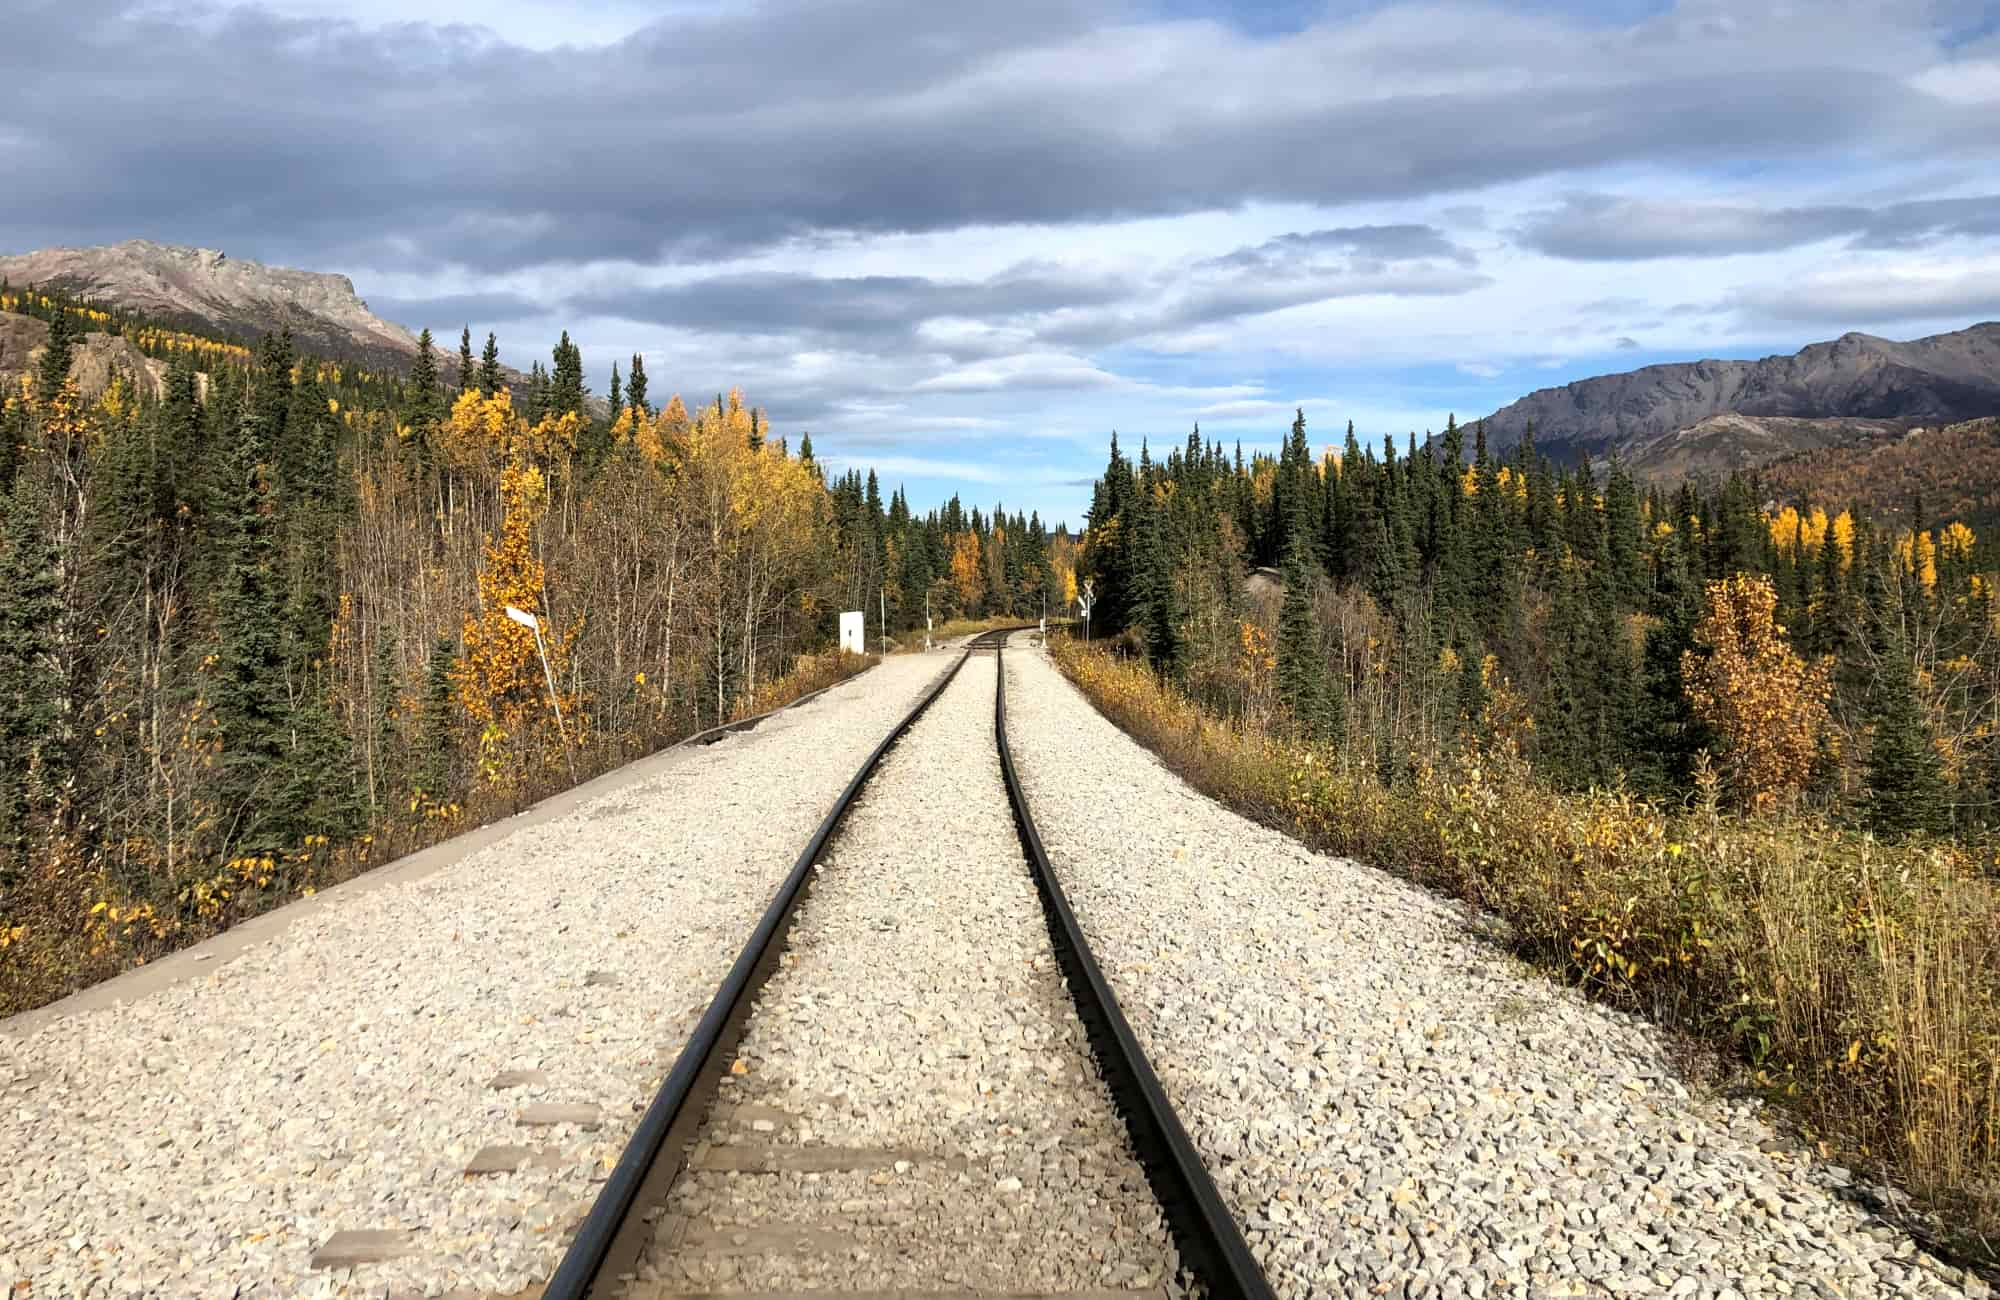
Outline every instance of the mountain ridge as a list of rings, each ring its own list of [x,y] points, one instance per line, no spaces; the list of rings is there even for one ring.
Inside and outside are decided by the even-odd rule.
[[[2000,322],[1988,321],[1947,333],[1901,342],[1852,331],[1787,355],[1775,354],[1754,361],[1713,359],[1657,364],[1534,391],[1485,418],[1488,443],[1499,450],[1517,445],[1531,421],[1537,447],[1566,461],[1594,460],[1615,452],[1626,458],[1712,418],[1729,415],[1791,421],[1897,421],[1904,425],[1956,423],[2000,412]]]
[[[16,285],[54,289],[174,325],[224,337],[248,335],[252,340],[288,328],[303,348],[329,356],[404,369],[414,360],[419,343],[407,328],[374,315],[346,275],[276,266],[230,256],[220,250],[133,239],[110,245],[48,248],[0,257],[0,278]]]

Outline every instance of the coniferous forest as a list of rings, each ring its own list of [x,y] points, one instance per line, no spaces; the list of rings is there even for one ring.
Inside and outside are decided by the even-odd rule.
[[[1233,454],[1196,432],[1157,461],[1143,445],[1136,464],[1113,437],[1109,465],[1096,487],[1079,568],[1097,590],[1096,629],[1125,632],[1126,645],[1204,706],[1227,716],[1270,715],[1373,764],[1385,779],[1501,730],[1515,740],[1541,779],[1562,790],[1617,786],[1678,803],[1697,795],[1703,766],[1733,808],[1808,807],[1890,837],[1914,830],[1978,833],[2000,818],[2000,626],[1992,586],[2000,555],[1962,523],[1916,529],[1829,501],[1775,500],[1755,477],[1642,488],[1621,466],[1564,469],[1538,453],[1531,435],[1502,455],[1454,424],[1433,441],[1360,447],[1350,424],[1343,449],[1314,456],[1301,414],[1278,456]]]
[[[1555,466],[1527,438],[1502,454],[1454,424],[1436,440],[1313,453],[1301,415],[1279,455],[1244,458],[1194,433],[1158,460],[1143,443],[1135,463],[1114,439],[1077,558],[1077,575],[1100,597],[1091,619],[1100,644],[1056,641],[1054,656],[1090,701],[1202,790],[1319,848],[1396,872],[1473,906],[1480,930],[1576,988],[1674,1027],[1763,1097],[1788,1107],[1821,1153],[1895,1178],[1939,1237],[1988,1262],[2000,1220],[2000,645],[1993,544],[1958,521],[1927,529],[1921,501],[1895,519],[1802,495],[1782,496],[1752,477],[1644,488],[1616,462],[1593,471]]]
[[[830,476],[813,458],[809,435],[789,447],[741,393],[659,400],[637,355],[594,397],[568,335],[524,376],[503,369],[493,335],[439,354],[427,331],[407,376],[299,352],[283,334],[252,342],[207,338],[58,295],[0,287],[0,310],[40,316],[52,329],[40,366],[0,404],[0,585],[0,971],[0,1014],[33,1005],[408,850],[502,814],[707,726],[761,711],[854,670],[833,651],[835,610],[865,609],[873,650],[882,609],[892,637],[956,619],[1036,613],[1061,601],[1071,539],[1033,518],[948,504],[919,516],[869,472]],[[123,376],[86,399],[70,370],[83,330],[119,333],[165,373]],[[536,616],[543,641],[506,615],[509,605]]]

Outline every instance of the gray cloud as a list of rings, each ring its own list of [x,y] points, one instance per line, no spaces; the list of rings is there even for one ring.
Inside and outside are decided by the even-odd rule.
[[[1276,271],[1317,262],[1332,254],[1376,264],[1415,259],[1444,259],[1470,266],[1475,260],[1473,253],[1447,239],[1439,229],[1421,223],[1338,228],[1285,234],[1201,264],[1205,266],[1261,271]]]
[[[477,330],[501,323],[533,319],[546,314],[547,306],[519,294],[495,292],[459,294],[415,298],[375,295],[368,299],[372,310],[387,319],[408,323],[414,329],[428,326],[440,334],[452,324],[469,325]]]
[[[1618,350],[1639,350],[1640,344],[1634,339],[1627,336],[1621,336],[1615,340],[1614,347]]]
[[[405,24],[383,31],[246,9],[172,9],[135,0],[26,0],[0,49],[0,161],[15,192],[36,197],[0,218],[0,247],[103,240],[135,234],[235,247],[262,260],[403,267],[453,259],[484,269],[593,258],[704,258],[818,231],[931,231],[982,223],[1065,222],[1218,209],[1256,200],[1321,203],[1438,194],[1609,163],[1724,164],[1730,161],[1904,155],[1912,149],[1989,160],[1998,149],[1980,108],[1920,94],[1888,70],[1929,40],[1916,18],[1890,30],[1863,10],[1822,20],[1811,33],[1753,6],[1724,30],[1675,16],[1628,29],[1553,29],[1545,18],[1484,12],[1480,25],[1336,22],[1262,40],[1188,22],[1134,27],[1119,0],[1029,0],[1004,6],[938,6],[923,0],[777,0],[735,13],[673,16],[612,47],[529,52],[465,28]],[[1227,113],[1189,87],[1230,85]],[[1506,77],[1432,70],[1503,67]],[[1344,87],[1408,85],[1358,96]]]
[[[784,339],[815,346],[884,351],[917,350],[966,362],[1003,361],[1043,343],[1067,348],[1104,346],[1334,298],[1376,294],[1454,294],[1487,284],[1472,254],[1425,225],[1401,225],[1304,232],[1142,275],[1108,273],[1030,262],[981,280],[946,280],[917,276],[823,277],[799,272],[729,273],[665,285],[581,292],[561,303],[570,315],[614,317],[700,331]],[[1018,387],[1021,379],[988,366],[978,387]],[[1065,363],[1054,387],[1096,386],[1100,380],[1076,375]],[[966,329],[934,328],[936,322],[968,322]]]
[[[847,337],[905,337],[924,321],[946,316],[991,320],[1122,300],[1138,287],[1123,279],[1050,267],[1023,266],[981,281],[945,281],[915,276],[826,277],[790,272],[760,272],[714,276],[674,285],[577,295],[570,305],[585,312],[673,324],[680,327],[750,333],[812,334]]]
[[[1754,324],[1846,330],[1862,325],[1880,325],[1906,321],[2000,319],[2000,270],[1969,268],[1956,274],[1915,276],[1886,271],[1822,277],[1747,287],[1731,295],[1725,304]]]
[[[1535,215],[1517,234],[1523,244],[1548,255],[1576,260],[1605,261],[1768,252],[1844,236],[1856,247],[1885,248],[1906,247],[1952,236],[1986,237],[2000,235],[2000,196],[1914,201],[1875,207],[1844,205],[1773,207],[1723,202],[1643,199],[1592,194],[1568,196],[1560,207]]]

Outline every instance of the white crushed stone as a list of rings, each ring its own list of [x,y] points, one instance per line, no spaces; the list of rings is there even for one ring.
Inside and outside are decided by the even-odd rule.
[[[437,1295],[452,1289],[509,1293],[546,1278],[645,1105],[804,842],[863,758],[952,659],[945,652],[899,657],[747,732],[675,752],[662,771],[504,839],[420,881],[390,884],[305,913],[278,938],[136,1002],[62,1017],[0,1042],[0,1297],[29,1282],[36,1300],[73,1296]],[[413,1254],[348,1270],[311,1270],[309,1257],[340,1231],[404,1230]],[[516,1117],[536,1103],[594,1105],[602,1123],[522,1127]],[[505,1144],[540,1154],[516,1172],[466,1177],[475,1152]],[[488,1087],[504,1071],[538,1071],[516,1088]]]
[[[877,771],[819,866],[779,966],[761,993],[736,1056],[744,1072],[727,1078],[690,1165],[668,1199],[667,1229],[649,1247],[633,1297],[671,1291],[1076,1293],[1171,1286],[1177,1263],[1163,1220],[1094,1062],[1058,965],[1006,797],[993,737],[995,664],[976,655]],[[732,1152],[731,1165],[838,1152],[849,1168],[808,1172],[725,1172],[702,1165],[709,1149]]]
[[[1461,907],[1379,871],[1314,853],[1196,793],[1091,707],[1045,657],[1016,638],[1007,656],[1009,737],[1038,829],[1122,1007],[1278,1293],[1293,1300],[1338,1296],[1649,1295],[1719,1299],[1986,1294],[1984,1285],[1932,1260],[1906,1236],[1841,1195],[1847,1172],[1786,1153],[1751,1104],[1695,1095],[1680,1081],[1659,1032],[1534,975],[1476,934]]]

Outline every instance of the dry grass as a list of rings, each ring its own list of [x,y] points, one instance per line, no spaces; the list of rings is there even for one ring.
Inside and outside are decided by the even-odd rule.
[[[1640,1010],[1734,1058],[1767,1095],[1788,1105],[1823,1153],[1860,1163],[1899,1183],[1947,1233],[1956,1254],[1988,1267],[2000,1261],[2000,892],[1992,847],[1934,840],[1888,845],[1805,815],[1727,816],[1713,805],[1674,811],[1620,793],[1558,794],[1539,784],[1518,757],[1504,748],[1423,766],[1392,791],[1369,768],[1203,712],[1141,666],[1059,639],[1056,660],[1103,713],[1207,793],[1324,851],[1361,858],[1508,918],[1521,956],[1613,1004]]]

